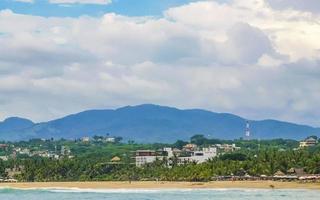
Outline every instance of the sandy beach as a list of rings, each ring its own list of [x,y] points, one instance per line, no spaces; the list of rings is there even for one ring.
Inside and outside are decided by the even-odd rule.
[[[194,189],[201,188],[205,189],[216,188],[242,188],[265,189],[271,188],[276,189],[320,189],[320,183],[309,183],[287,182],[263,181],[218,181],[202,183],[203,182],[163,182],[159,181],[159,182],[102,182],[49,182],[17,183],[0,183],[0,187],[6,187],[22,189],[47,188],[68,188],[91,189],[163,189],[196,188]]]

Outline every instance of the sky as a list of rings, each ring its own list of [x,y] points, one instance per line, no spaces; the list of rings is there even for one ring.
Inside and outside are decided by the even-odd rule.
[[[0,0],[0,121],[11,116],[18,116],[28,118],[36,122],[46,121],[89,109],[102,109],[149,103],[185,108],[200,108],[218,112],[234,113],[249,119],[275,119],[305,124],[320,127],[320,39],[320,4],[318,0],[138,0]]]

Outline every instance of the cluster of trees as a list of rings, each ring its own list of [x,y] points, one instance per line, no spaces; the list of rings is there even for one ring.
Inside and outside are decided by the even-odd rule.
[[[167,146],[175,147],[180,149],[189,142],[179,140],[173,144],[145,144],[127,143],[105,144],[97,142],[86,143],[62,140],[56,141],[50,140],[46,141],[36,140],[16,143],[13,145],[23,147],[48,149],[53,150],[62,145],[70,147],[74,158],[53,159],[38,157],[27,157],[12,159],[8,161],[0,161],[0,177],[6,176],[5,169],[17,166],[24,166],[23,173],[15,177],[22,181],[93,181],[120,180],[124,181],[133,180],[153,180],[176,181],[207,181],[216,176],[241,175],[246,173],[253,176],[266,175],[272,175],[279,170],[285,172],[291,168],[304,168],[307,173],[316,174],[320,174],[320,145],[308,149],[294,150],[299,145],[298,141],[281,139],[257,141],[259,140],[238,140],[230,141],[213,139],[209,139],[201,135],[196,135],[191,138],[191,142],[201,146],[205,146],[213,144],[234,143],[241,148],[241,151],[222,155],[207,162],[202,164],[190,163],[183,165],[174,164],[169,168],[166,160],[160,160],[142,167],[136,167],[132,158],[134,150],[143,149],[158,149]],[[115,156],[121,157],[121,161],[116,163],[109,161]]]
[[[94,181],[119,180],[123,181],[136,180],[152,180],[175,181],[207,181],[216,176],[241,175],[245,173],[253,176],[266,175],[272,175],[279,170],[286,172],[293,167],[304,168],[307,173],[320,174],[320,151],[318,147],[313,149],[294,151],[280,151],[276,149],[263,149],[258,152],[253,151],[232,153],[221,156],[202,164],[191,163],[184,165],[175,165],[170,168],[166,165],[166,161],[159,160],[143,167],[136,167],[130,158],[130,154],[119,163],[111,163],[109,159],[104,157],[90,156],[85,158],[63,159],[58,160],[43,158],[31,158],[23,160],[18,160],[14,161],[13,165],[23,165],[25,168],[23,173],[17,177],[22,181]],[[0,163],[0,174],[2,168]]]
[[[258,139],[250,140],[242,140],[244,139],[231,140],[211,139],[204,136],[205,135],[197,134],[199,135],[195,135],[190,138],[190,142],[199,146],[203,146],[217,144],[235,144],[240,147],[246,149],[251,149],[253,150],[261,148],[276,148],[291,149],[299,147],[299,141],[288,139],[283,139],[261,140],[256,140]],[[179,140],[173,144],[173,147],[179,148],[180,149],[189,142],[180,140]],[[316,136],[312,136],[310,137],[314,137]]]

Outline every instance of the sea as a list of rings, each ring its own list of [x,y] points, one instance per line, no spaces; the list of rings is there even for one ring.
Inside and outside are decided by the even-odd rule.
[[[112,189],[108,190],[74,189],[64,189],[60,188],[54,189],[32,189],[24,190],[18,189],[2,188],[0,191],[0,200],[75,200],[320,200],[320,191],[314,190],[294,190],[250,189],[160,189]]]

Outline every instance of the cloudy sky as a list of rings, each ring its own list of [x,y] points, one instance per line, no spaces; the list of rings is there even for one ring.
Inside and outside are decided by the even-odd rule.
[[[219,112],[231,112],[250,119],[262,119],[271,118],[320,126],[320,0],[213,0],[207,1],[185,0],[6,0],[0,0],[0,121],[10,116],[19,116],[29,118],[37,122],[57,118],[68,114],[90,109],[114,108],[127,105],[150,103],[187,108],[201,108]]]

